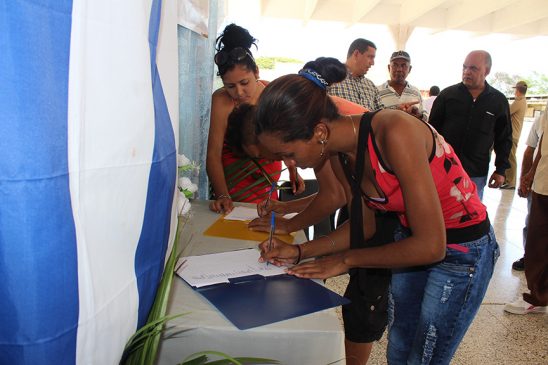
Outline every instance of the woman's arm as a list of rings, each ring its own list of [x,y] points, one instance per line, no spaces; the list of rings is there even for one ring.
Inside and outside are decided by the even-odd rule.
[[[445,227],[441,207],[430,169],[428,159],[433,146],[432,135],[427,126],[419,123],[415,118],[400,111],[388,110],[376,113],[373,123],[377,120],[387,120],[375,129],[376,141],[383,159],[399,179],[405,203],[407,220],[413,233],[411,237],[399,241],[376,247],[348,250],[340,254],[301,264],[292,268],[289,273],[306,278],[327,278],[345,272],[354,267],[397,268],[417,266],[436,262],[444,259],[446,246]],[[372,220],[368,212],[364,210],[364,225]],[[316,252],[305,252],[307,256]]]
[[[428,264],[442,260],[445,255],[446,237],[442,209],[429,165],[428,159],[434,146],[431,130],[425,125],[408,115],[399,111],[387,110],[378,113],[374,118],[373,123],[377,145],[382,158],[388,166],[395,174],[399,181],[406,209],[406,217],[412,232],[412,236],[400,241],[378,247],[365,249],[364,255],[346,255],[345,262],[351,267],[359,266],[396,268]]]
[[[294,232],[305,228],[317,223],[341,207],[345,205],[346,201],[345,193],[341,184],[333,172],[329,159],[318,169],[315,172],[319,187],[318,193],[301,199],[283,203],[283,208],[285,214],[289,213],[291,210],[300,212],[294,218],[276,221],[276,229],[277,233],[285,233]],[[261,231],[268,231],[270,227],[268,216],[251,221],[248,228]],[[273,207],[276,212],[275,202]]]
[[[206,168],[209,179],[217,198],[215,201],[210,204],[210,209],[216,212],[222,212],[229,213],[233,208],[233,204],[230,197],[222,163],[222,154],[223,146],[227,125],[227,119],[228,115],[232,109],[232,105],[227,105],[226,96],[223,90],[219,88],[212,96],[212,102],[206,161]]]
[[[279,266],[283,265],[285,266],[295,264],[305,259],[319,256],[336,254],[348,250],[349,246],[349,224],[346,222],[328,235],[297,245],[291,245],[277,239],[273,238],[272,242],[273,244],[270,250],[268,249],[269,243],[269,239],[259,244],[259,248],[261,251],[261,256],[259,260],[263,263],[267,261]]]

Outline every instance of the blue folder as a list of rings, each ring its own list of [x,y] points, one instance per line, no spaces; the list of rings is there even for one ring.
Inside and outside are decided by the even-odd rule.
[[[223,315],[239,329],[244,330],[312,313],[333,307],[350,303],[350,301],[323,286],[309,279],[304,279],[285,274],[275,276],[265,277],[258,275],[254,275],[230,279],[230,283],[219,284],[195,289],[220,311]]]

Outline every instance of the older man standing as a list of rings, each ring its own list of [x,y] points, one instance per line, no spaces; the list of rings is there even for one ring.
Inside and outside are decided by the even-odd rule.
[[[546,136],[548,129],[548,102],[540,121],[543,135],[540,140],[537,154],[532,166],[526,174],[521,177],[520,188],[520,197],[531,193],[531,204],[525,248],[525,276],[530,293],[523,293],[522,297],[512,303],[507,303],[503,309],[507,312],[516,314],[545,313],[548,309],[548,243],[547,239],[548,233],[548,143]]]
[[[515,98],[510,107],[510,111],[512,127],[512,146],[509,158],[510,167],[506,172],[506,181],[501,187],[501,189],[515,189],[516,183],[516,175],[517,169],[516,152],[527,108],[527,104],[525,96],[527,89],[527,84],[523,81],[518,81],[515,87]]]
[[[337,96],[363,106],[370,111],[374,111],[385,108],[380,100],[378,91],[374,83],[365,76],[370,67],[374,65],[374,61],[376,54],[376,47],[374,43],[361,37],[352,42],[348,49],[346,63],[348,74],[345,80],[332,86],[328,90],[329,94]]]
[[[487,51],[477,50],[469,53],[464,61],[462,75],[462,82],[444,89],[434,102],[429,119],[430,124],[452,145],[460,160],[465,170],[477,186],[479,197],[483,198],[483,190],[486,184],[492,145],[496,154],[495,165],[496,169],[489,179],[489,187],[498,188],[505,182],[505,172],[510,166],[508,159],[512,144],[512,131],[508,101],[502,93],[488,84],[485,80],[490,71],[492,64],[491,56]]]
[[[412,69],[410,55],[405,51],[400,50],[392,53],[388,67],[390,78],[391,79],[378,86],[379,94],[381,101],[386,108],[399,109],[404,111],[424,121],[428,121],[428,115],[423,108],[423,102],[420,90],[416,87],[408,83],[406,79]]]

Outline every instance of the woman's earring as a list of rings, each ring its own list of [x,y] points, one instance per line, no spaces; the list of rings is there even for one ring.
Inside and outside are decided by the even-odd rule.
[[[325,144],[327,143],[327,139],[322,139],[324,140],[320,140],[319,142],[322,146],[321,150],[320,157],[323,157],[324,153]]]

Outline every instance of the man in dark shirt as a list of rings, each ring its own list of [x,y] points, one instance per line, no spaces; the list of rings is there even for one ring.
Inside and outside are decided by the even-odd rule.
[[[452,145],[465,170],[477,186],[479,197],[483,198],[483,190],[487,182],[491,150],[493,146],[496,154],[495,165],[496,169],[489,179],[489,188],[499,188],[505,182],[505,170],[510,167],[508,159],[512,144],[512,132],[509,108],[509,103],[503,94],[488,84],[485,80],[490,71],[492,62],[488,52],[479,50],[470,52],[463,63],[462,82],[444,89],[434,101],[429,119],[430,124]]]

